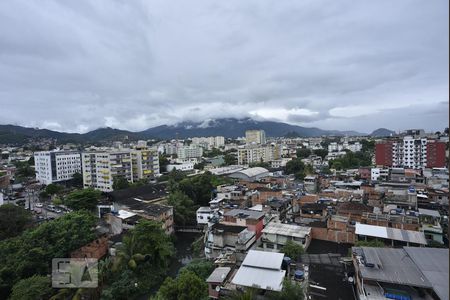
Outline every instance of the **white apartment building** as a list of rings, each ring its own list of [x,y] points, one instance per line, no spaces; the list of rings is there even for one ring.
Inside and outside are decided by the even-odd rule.
[[[266,142],[266,135],[264,130],[247,130],[245,133],[246,144],[265,144]]]
[[[187,146],[179,147],[177,151],[177,154],[178,158],[182,159],[193,158],[198,158],[202,157],[203,153],[203,148],[197,145],[190,145],[192,146]]]
[[[350,143],[346,141],[342,144],[340,144],[336,142],[331,142],[328,146],[328,152],[340,152],[344,150],[348,150],[352,152],[358,152],[362,150],[362,145],[360,142]]]
[[[274,144],[265,146],[249,145],[238,149],[238,165],[248,165],[252,163],[267,162],[280,159],[281,157],[281,146]]]
[[[36,180],[43,184],[47,185],[56,182],[66,181],[72,179],[75,173],[81,173],[81,156],[79,152],[73,151],[65,151],[56,150],[52,151],[43,151],[34,153],[36,177]]]
[[[85,188],[93,188],[105,192],[109,192],[113,191],[113,185],[115,176],[124,178],[131,183],[141,179],[153,179],[159,175],[159,159],[157,154],[154,150],[144,149],[139,150],[131,149],[124,149],[122,150],[111,150],[92,152],[86,152],[82,153],[83,178],[83,183]]]
[[[209,149],[223,147],[225,144],[225,138],[222,136],[217,136],[213,137],[196,137],[192,138],[192,144],[194,145],[198,145],[206,149]]]
[[[399,142],[393,142],[393,166],[401,166],[407,168],[412,168],[417,169],[422,168],[427,166],[427,138],[415,138],[411,136],[406,136]]]

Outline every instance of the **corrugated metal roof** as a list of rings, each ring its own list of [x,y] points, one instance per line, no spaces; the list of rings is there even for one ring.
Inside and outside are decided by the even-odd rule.
[[[255,250],[250,250],[242,263],[242,266],[255,267],[259,268],[279,270],[281,266],[284,255],[283,253],[268,252]]]
[[[262,232],[264,233],[281,235],[294,237],[305,238],[306,235],[310,235],[311,231],[311,227],[307,227],[296,225],[271,222],[271,223],[267,224],[265,228],[264,228]]]
[[[285,276],[286,271],[282,270],[260,269],[262,268],[253,267],[241,266],[232,280],[232,283],[238,285],[248,287],[254,287],[260,289],[279,291],[281,291],[282,287],[282,283]]]
[[[369,267],[365,265],[359,265],[362,277],[366,280],[375,280],[381,282],[391,283],[414,286],[418,287],[431,288],[431,284],[408,255],[404,249],[385,248],[361,247],[366,263],[372,263],[374,267]]]
[[[436,210],[432,210],[419,208],[418,211],[419,209],[419,215],[424,215],[436,217],[441,217],[440,212]]]
[[[414,231],[408,230],[404,230],[395,228],[391,228],[380,226],[370,225],[357,223],[355,233],[358,235],[362,235],[381,238],[413,243],[424,245],[428,245],[423,232]]]
[[[264,217],[265,213],[264,212],[246,209],[233,209],[229,211],[224,213],[224,216],[228,216],[240,218],[248,218],[259,219],[263,217]]]
[[[449,299],[449,249],[431,248],[408,247],[404,247],[404,249],[408,254],[422,273],[431,284],[436,293],[442,300]]]

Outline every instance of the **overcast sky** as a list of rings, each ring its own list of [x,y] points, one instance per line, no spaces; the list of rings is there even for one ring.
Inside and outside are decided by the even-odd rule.
[[[66,131],[83,132],[105,126],[131,130],[141,130],[158,125],[225,117],[248,117],[282,121],[307,127],[368,132],[380,127],[393,129],[418,128],[441,130],[448,125],[449,99],[449,63],[448,0],[416,1],[397,0],[335,1],[240,0],[234,1],[124,1],[62,1],[2,0],[0,6],[0,122]]]

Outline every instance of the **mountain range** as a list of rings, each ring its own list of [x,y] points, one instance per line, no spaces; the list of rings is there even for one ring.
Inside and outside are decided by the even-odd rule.
[[[0,125],[0,144],[22,144],[34,139],[51,138],[56,139],[61,143],[73,142],[77,143],[84,142],[93,142],[117,140],[122,140],[127,137],[130,140],[147,139],[166,139],[211,136],[223,136],[227,138],[235,138],[245,136],[245,131],[253,129],[263,129],[268,137],[280,137],[284,136],[293,137],[336,136],[353,135],[363,136],[368,134],[351,131],[325,130],[313,127],[312,128],[293,125],[280,122],[268,121],[257,121],[250,118],[241,119],[229,118],[222,119],[212,119],[201,122],[184,122],[173,125],[162,125],[138,132],[134,132],[106,127],[97,129],[83,134],[77,133],[70,133],[54,131],[46,129],[31,128],[14,125]],[[374,130],[375,136],[388,136],[393,132],[383,128]]]

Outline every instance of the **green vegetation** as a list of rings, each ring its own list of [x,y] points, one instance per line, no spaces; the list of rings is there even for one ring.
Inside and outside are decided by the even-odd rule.
[[[50,273],[51,260],[56,257],[68,257],[69,253],[90,242],[95,238],[93,230],[95,223],[95,217],[86,212],[73,212],[53,221],[42,224],[36,228],[25,230],[20,236],[0,241],[0,299],[7,299],[13,286],[19,281],[30,277],[34,275],[45,275]]]
[[[269,162],[265,162],[262,161],[257,163],[252,163],[248,166],[251,167],[260,167],[268,169],[271,167]]]
[[[328,154],[328,150],[326,149],[317,149],[313,151],[314,154],[321,157],[323,160]]]
[[[86,210],[93,211],[98,203],[98,201],[101,197],[101,192],[93,189],[85,189],[81,190],[76,190],[72,192],[68,195],[64,201],[65,205],[74,210]]]
[[[310,149],[304,148],[299,148],[301,149],[297,149],[296,154],[297,154],[297,158],[299,159],[306,158],[310,156],[312,154]]]
[[[192,261],[181,269],[180,272],[184,270],[192,272],[204,280],[206,280],[210,274],[214,271],[215,268],[213,263],[211,261],[204,259],[193,259]]]
[[[362,148],[362,152],[374,152],[375,146],[375,141],[373,140],[369,140],[365,139],[361,141]]]
[[[166,167],[169,163],[169,161],[166,156],[162,155],[159,155],[159,160],[160,172],[161,174],[166,171]]]
[[[32,221],[32,216],[30,212],[22,207],[11,204],[5,204],[0,207],[0,241],[9,238],[14,237],[22,233],[22,232],[26,227],[31,225]]]
[[[193,272],[186,269],[182,269],[179,275],[174,279],[167,277],[163,283],[160,287],[158,292],[154,300],[181,300],[208,299],[208,288],[204,278],[201,278]]]
[[[296,159],[291,159],[293,160],[287,162],[285,169],[285,173],[288,174],[294,174],[296,179],[301,180],[303,180],[306,175],[305,168],[305,164],[298,158]]]
[[[210,158],[215,157],[219,155],[222,155],[223,153],[220,149],[216,148],[212,148],[214,149],[208,150],[203,152],[203,156],[206,157]]]
[[[63,188],[62,186],[55,184],[50,184],[45,187],[45,192],[49,195],[55,195],[60,193],[61,191],[62,193]]]
[[[33,276],[19,281],[13,286],[10,300],[28,300],[45,299],[49,299],[51,295],[56,291],[52,289],[50,278],[46,276],[38,275],[33,275]]]
[[[76,187],[82,188],[83,186],[83,176],[82,174],[77,172],[78,173],[74,173],[73,176],[72,180],[72,184]]]
[[[283,287],[281,292],[270,291],[265,294],[264,299],[273,300],[305,300],[305,295],[303,289],[299,284],[288,279],[284,279],[283,283]],[[247,288],[243,293],[238,291],[234,292],[231,296],[224,298],[227,300],[255,300],[259,299],[258,296],[257,290],[251,288]]]
[[[111,273],[103,279],[105,288],[102,292],[102,299],[127,299],[135,297],[139,293],[147,293],[156,288],[166,273],[170,260],[173,256],[175,251],[169,236],[166,235],[159,222],[148,220],[144,220],[137,224],[135,228],[131,229],[127,236],[124,237],[122,246],[118,251],[117,256],[111,267]]]
[[[299,256],[305,252],[302,246],[290,240],[288,240],[286,244],[284,246],[281,251],[283,254],[284,252],[286,256],[294,260],[295,262],[299,257]]]
[[[180,225],[196,225],[196,209],[198,208],[195,204],[193,200],[186,195],[180,190],[176,190],[169,195],[167,203],[174,208],[174,218],[175,224]]]
[[[343,157],[329,161],[329,167],[338,170],[342,170],[355,168],[371,166],[372,163],[370,154],[366,152],[355,152],[355,153],[348,151]]]
[[[113,190],[118,190],[125,189],[130,187],[130,184],[127,179],[122,176],[114,176],[113,179]]]
[[[20,181],[25,179],[29,177],[31,177],[35,175],[35,171],[34,170],[31,166],[33,166],[28,162],[30,161],[22,162],[16,161],[14,164],[16,168],[16,172],[15,175],[17,180]]]
[[[229,150],[225,152],[224,159],[224,166],[235,165],[237,164],[237,159],[236,154],[235,156],[236,151],[234,148],[233,150]]]
[[[305,295],[303,289],[299,284],[288,279],[283,280],[283,287],[280,293],[274,292],[269,292],[267,296],[268,299],[273,300],[301,300],[305,299]]]

